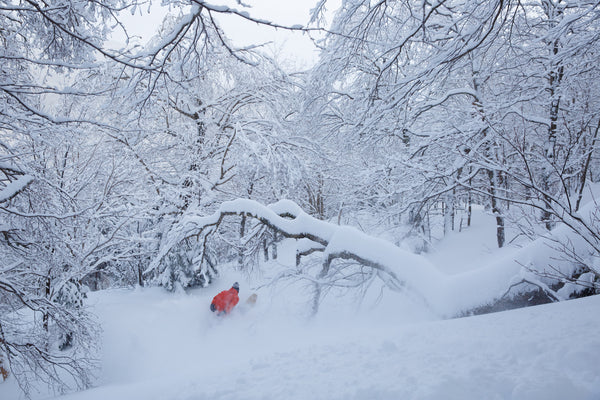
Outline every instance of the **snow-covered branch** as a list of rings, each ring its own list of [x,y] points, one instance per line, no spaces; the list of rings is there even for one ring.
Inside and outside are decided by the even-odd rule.
[[[23,191],[29,185],[33,182],[34,178],[29,175],[22,175],[17,179],[11,182],[3,188],[0,192],[0,203],[6,202],[11,199],[19,193]]]
[[[342,226],[316,219],[302,211],[298,205],[291,201],[285,200],[266,206],[252,200],[244,199],[238,199],[225,202],[211,215],[206,216],[189,214],[167,234],[158,254],[144,273],[148,274],[159,268],[162,259],[181,242],[192,237],[205,237],[213,233],[226,216],[243,215],[254,218],[287,238],[300,239],[300,250],[306,250],[311,242],[313,247],[321,246],[323,267],[315,282],[325,282],[332,271],[330,267],[334,260],[349,259],[378,271],[378,275],[387,286],[394,290],[408,290],[441,315],[452,316],[475,307],[492,302],[502,297],[520,274],[524,263],[531,258],[531,249],[522,249],[514,259],[500,260],[495,264],[457,275],[448,275],[440,271],[424,257],[400,248],[385,240],[371,236],[350,226]],[[539,242],[534,247],[544,246],[544,242]]]

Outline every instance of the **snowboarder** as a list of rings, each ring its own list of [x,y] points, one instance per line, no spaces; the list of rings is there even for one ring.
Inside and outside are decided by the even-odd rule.
[[[232,288],[221,292],[213,298],[210,308],[212,312],[217,312],[217,316],[218,315],[228,314],[239,301],[239,285],[236,281],[232,286]]]

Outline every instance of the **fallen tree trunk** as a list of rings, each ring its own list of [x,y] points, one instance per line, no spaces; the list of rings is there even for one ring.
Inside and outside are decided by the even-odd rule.
[[[339,225],[316,219],[303,212],[297,204],[286,200],[267,206],[251,200],[239,199],[222,203],[218,210],[209,216],[187,215],[171,231],[162,244],[159,253],[144,273],[148,274],[159,268],[161,260],[181,241],[191,237],[208,237],[228,215],[243,215],[256,219],[284,237],[310,240],[322,254],[322,268],[316,277],[310,278],[315,282],[317,297],[330,275],[330,267],[335,260],[353,260],[362,265],[373,269],[389,288],[413,293],[441,316],[450,317],[485,304],[489,304],[505,295],[508,288],[522,280],[523,265],[533,256],[527,248],[520,250],[509,258],[499,261],[492,265],[455,275],[449,275],[440,271],[424,257],[402,249],[387,241],[370,236],[352,227]],[[318,308],[318,296],[314,302]],[[539,243],[536,248],[543,245]]]
[[[215,213],[209,216],[189,215],[172,229],[158,254],[144,274],[148,274],[159,267],[160,262],[176,244],[190,237],[210,235],[226,216],[243,215],[254,218],[287,238],[308,239],[323,246],[323,268],[319,276],[320,280],[326,278],[332,261],[336,259],[350,259],[379,271],[385,278],[387,285],[396,290],[410,286],[410,282],[426,281],[430,275],[439,275],[434,267],[422,257],[403,250],[386,241],[372,237],[352,227],[336,225],[328,222],[315,219],[304,212],[292,201],[281,201],[267,207],[252,200],[239,199],[223,203]],[[405,263],[410,264],[403,270],[400,266]],[[416,287],[414,292],[419,293],[423,291]],[[403,260],[398,266],[397,259]]]

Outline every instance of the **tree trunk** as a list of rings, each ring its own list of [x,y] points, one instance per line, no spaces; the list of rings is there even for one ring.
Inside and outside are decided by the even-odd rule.
[[[321,286],[318,282],[314,284],[314,291],[315,291],[313,299],[312,310],[312,314],[313,316],[317,314],[319,309],[321,293]]]
[[[322,286],[320,282],[323,278],[327,276],[332,260],[332,256],[328,256],[325,260],[321,271],[317,277],[317,281],[315,283],[315,292],[313,300],[312,311],[313,315],[316,315],[319,309],[320,302],[321,298]]]
[[[454,200],[453,195],[447,194],[444,203],[445,204],[444,211],[444,235],[447,236],[454,228],[454,221],[453,217],[454,211]]]
[[[271,252],[273,261],[274,260],[276,260],[278,256],[277,249],[278,233],[276,230],[273,234],[273,241],[271,245],[272,247],[272,252]]]
[[[264,239],[263,242],[263,250],[264,260],[265,262],[269,261],[269,254],[268,247],[268,243],[266,239]]]
[[[240,224],[240,244],[238,252],[238,267],[241,271],[244,265],[244,259],[245,247],[243,243],[243,239],[245,235],[246,218],[246,214],[243,213],[242,216]]]
[[[301,260],[301,255],[299,251],[296,251],[295,264],[296,267],[298,268],[300,266]]]
[[[564,73],[564,67],[561,61],[554,63],[561,47],[559,39],[555,39],[551,44],[551,54],[550,71],[548,77],[548,90],[550,97],[549,117],[550,121],[550,125],[548,129],[548,138],[545,150],[545,156],[548,164],[553,165],[555,162],[557,134],[561,97],[559,90]],[[553,168],[548,166],[542,170],[542,189],[544,193],[543,198],[545,209],[542,213],[541,220],[544,224],[547,230],[553,229],[551,199],[549,195],[551,190],[551,175]],[[557,22],[562,18],[563,14],[562,8],[550,2],[546,2],[546,14],[551,23],[551,28],[554,28]]]
[[[472,210],[472,195],[471,191],[468,192],[467,207],[467,225],[469,228],[471,224]]]
[[[4,332],[2,328],[2,325],[0,323],[0,376],[2,379],[0,382],[5,381],[8,377],[9,375],[7,362],[4,359],[3,350],[4,352],[7,348],[6,343],[4,337]]]
[[[47,277],[46,279],[44,292],[45,294],[46,299],[50,300],[51,290],[51,281],[50,277]],[[48,312],[44,312],[42,320],[43,322],[43,328],[45,332],[49,331],[49,316]]]
[[[599,130],[600,130],[600,118],[596,126],[591,144],[581,172],[577,199],[575,209],[576,213],[579,209],[582,198],[588,171],[590,170],[590,167],[593,153],[595,148]]]
[[[140,287],[144,287],[144,280],[143,275],[144,267],[142,263],[142,245],[138,238],[138,246],[137,244],[139,254],[140,254],[137,258],[138,262],[137,271],[138,284]],[[138,237],[142,236],[141,235],[141,228],[139,220],[137,224],[137,229]]]
[[[492,170],[488,170],[488,175],[490,188],[489,191],[490,194],[492,211],[496,219],[497,241],[498,247],[501,248],[504,246],[505,241],[505,237],[504,218],[502,214],[496,192],[497,188],[496,181],[496,172]]]
[[[138,284],[140,287],[144,287],[144,283],[143,274],[144,268],[141,263],[141,259],[140,262],[138,265],[138,270],[137,268],[138,276]]]

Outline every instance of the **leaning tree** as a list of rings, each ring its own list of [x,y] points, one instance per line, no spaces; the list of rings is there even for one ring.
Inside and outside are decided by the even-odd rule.
[[[238,199],[222,203],[214,213],[208,215],[189,211],[169,232],[169,240],[163,242],[159,253],[144,273],[150,273],[160,266],[162,260],[182,241],[192,238],[200,242],[202,252],[227,220],[243,216],[279,233],[282,237],[297,240],[297,266],[285,266],[276,276],[275,280],[287,277],[307,280],[314,285],[313,312],[317,312],[323,291],[332,287],[363,288],[378,280],[391,289],[408,293],[440,315],[450,317],[463,314],[495,303],[500,300],[513,299],[524,293],[538,293],[552,301],[568,298],[571,290],[556,291],[549,287],[548,281],[530,273],[530,265],[552,264],[559,268],[571,268],[567,259],[559,260],[562,249],[551,246],[557,241],[569,241],[580,255],[594,249],[585,241],[580,239],[566,226],[562,226],[554,232],[554,239],[540,239],[519,251],[513,259],[499,261],[475,270],[456,275],[449,275],[440,271],[424,257],[402,249],[387,241],[369,235],[355,228],[317,219],[303,212],[297,204],[288,200],[280,201],[267,206],[249,199]],[[591,223],[599,221],[593,207],[587,207],[586,218]],[[307,263],[303,257],[313,255]]]

